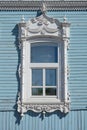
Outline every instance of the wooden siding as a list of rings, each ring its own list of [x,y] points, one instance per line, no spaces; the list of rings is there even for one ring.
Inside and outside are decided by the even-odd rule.
[[[65,116],[55,112],[54,114],[47,114],[45,118],[43,119],[42,119],[40,114],[36,114],[32,112],[30,114],[29,112],[22,118],[24,119],[17,118],[14,116],[14,112],[10,111],[11,112],[7,111],[9,112],[0,112],[0,130],[87,130],[87,111],[72,111],[68,114]]]
[[[25,20],[31,19],[31,18],[36,16],[36,12],[34,11],[0,11],[0,110],[4,110],[2,109],[9,110],[13,110],[15,107],[16,102],[17,98],[17,93],[19,89],[19,79],[17,74],[19,59],[19,51],[17,45],[18,47],[18,27],[17,25],[20,21],[23,14],[25,16]],[[70,72],[68,87],[69,88],[71,104],[71,110],[80,109],[87,109],[87,12],[85,11],[55,11],[51,12],[47,12],[47,14],[51,17],[57,18],[61,21],[62,21],[65,14],[68,19],[68,20],[71,24],[70,33],[70,43],[68,53],[68,60]]]

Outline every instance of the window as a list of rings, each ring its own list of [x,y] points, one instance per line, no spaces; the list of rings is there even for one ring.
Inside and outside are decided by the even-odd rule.
[[[21,53],[21,61],[19,69],[20,83],[20,90],[17,105],[18,103],[18,110],[21,114],[22,115],[29,110],[33,110],[35,112],[44,112],[42,113],[48,112],[52,112],[56,110],[60,110],[61,112],[65,112],[65,113],[69,111],[69,96],[68,92],[67,67],[68,66],[67,61],[67,51],[69,40],[69,30],[70,24],[66,21],[65,17],[63,22],[60,22],[56,19],[49,18],[42,10],[42,15],[26,22],[25,22],[23,17],[21,23],[19,23],[19,37]]]
[[[44,96],[42,97],[49,96],[57,96],[57,92],[58,80],[58,45],[56,44],[44,43],[38,44],[40,43],[35,43],[37,44],[31,45],[31,71],[32,75],[31,73],[32,80],[31,87],[32,85],[31,90],[32,88],[31,93],[32,91],[31,95],[34,96]]]
[[[26,58],[24,63],[26,68],[24,70],[25,74],[24,72],[25,78],[24,76],[25,85],[25,89],[24,89],[26,92],[24,97],[27,102],[28,103],[32,102],[33,103],[38,103],[42,102],[44,103],[55,102],[53,101],[58,102],[61,98],[61,92],[60,94],[61,89],[58,87],[61,86],[61,81],[60,83],[61,77],[61,73],[60,73],[62,61],[61,58],[63,50],[62,51],[63,47],[62,48],[63,42],[60,40],[55,40],[55,38],[51,38],[45,37],[47,38],[37,37],[39,38],[34,38],[29,41],[27,41],[23,44],[26,45],[24,52],[26,52]]]

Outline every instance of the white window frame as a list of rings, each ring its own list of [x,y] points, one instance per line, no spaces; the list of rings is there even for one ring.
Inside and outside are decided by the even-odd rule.
[[[25,22],[23,17],[21,23],[19,23],[19,38],[21,53],[21,61],[19,69],[20,83],[20,90],[17,105],[18,103],[18,112],[22,113],[20,114],[22,115],[29,110],[31,110],[35,112],[44,112],[42,113],[48,112],[52,112],[56,110],[60,110],[60,111],[65,113],[69,112],[69,106],[70,100],[69,102],[68,84],[68,73],[67,54],[67,50],[69,42],[69,29],[70,25],[66,20],[66,18],[65,17],[63,22],[60,22],[56,19],[49,18],[45,13],[41,13],[43,14],[37,18],[32,19],[26,22]],[[59,76],[58,80],[60,81],[58,87],[58,91],[57,97],[55,96],[50,96],[40,97],[40,98],[36,96],[35,97],[31,96],[31,73],[31,67],[34,67],[34,64],[30,63],[30,55],[31,45],[34,43],[44,43],[42,42],[47,43],[58,44],[59,50],[59,63],[51,63],[47,63],[46,67],[49,67],[49,64],[54,68],[59,66]],[[37,67],[41,67],[46,64],[38,64],[39,66]]]
[[[42,36],[40,39],[40,37],[37,39],[34,38],[33,42],[32,40],[31,40],[24,43],[24,46],[26,43],[26,56],[27,58],[25,62],[26,64],[26,68],[25,66],[26,70],[26,76],[24,77],[26,80],[27,81],[26,85],[25,89],[26,87],[26,93],[29,92],[27,96],[26,94],[24,97],[26,101],[29,101],[26,103],[31,103],[29,102],[35,103],[39,103],[44,102],[42,103],[47,103],[52,102],[50,103],[54,102],[54,98],[56,102],[59,102],[61,98],[61,96],[60,98],[58,93],[56,96],[48,96],[42,97],[41,95],[39,99],[39,96],[32,96],[31,93],[31,80],[32,82],[31,76],[32,78],[31,72],[31,68],[59,68],[58,66],[61,66],[61,62],[57,63],[31,63],[29,62],[31,57],[30,54],[31,51],[28,49],[31,48],[31,44],[35,43],[42,42]],[[61,45],[63,44],[57,42],[62,42],[60,41],[55,41],[55,38],[51,38],[51,37],[49,38],[43,38],[44,43],[56,43],[59,48],[60,48],[58,52],[61,53],[62,52],[59,52],[61,49]],[[61,76],[61,71],[59,70],[60,72],[59,77],[58,80],[61,81],[61,79],[59,79],[61,77],[60,74]],[[61,86],[61,82],[59,82],[59,85],[57,86]],[[60,58],[61,58],[61,54],[59,57],[60,62],[61,61]],[[59,90],[56,92],[59,93]],[[35,64],[37,64],[37,67],[36,66]],[[58,90],[59,88],[57,87],[57,88]],[[45,98],[46,100],[43,99]],[[57,72],[58,74],[58,71]],[[29,77],[31,78],[28,78]]]
[[[32,44],[32,42],[30,43],[29,44],[30,47],[28,48],[32,48],[31,47],[34,43],[38,45],[35,46],[40,45],[41,47],[41,44],[45,45],[43,44],[50,46],[56,46],[57,48],[57,50],[58,54],[57,52],[58,57],[57,55],[58,60],[57,58],[58,62],[54,63],[30,63],[32,62],[28,63],[31,70],[32,69],[38,69],[36,68],[41,69],[42,69],[43,74],[42,72],[43,78],[43,84],[42,88],[44,89],[43,94],[44,95],[38,96],[32,96],[32,95],[31,93],[31,97],[40,98],[38,97],[42,98],[40,97],[46,98],[51,97],[49,98],[58,97],[58,94],[56,94],[56,96],[51,95],[53,96],[48,95],[50,96],[46,95],[45,94],[45,88],[53,88],[53,87],[58,88],[59,84],[58,86],[58,82],[59,78],[58,80],[59,75],[58,77],[59,73],[58,70],[59,72],[59,47],[58,43],[55,43],[53,42],[48,38],[45,39],[44,37],[44,42],[40,41],[43,39],[39,37],[37,42],[35,39]],[[46,74],[45,69],[56,69],[56,82],[57,82],[56,86],[50,86],[52,87],[49,86],[45,86],[45,81],[46,83],[45,79],[45,75],[46,77],[45,72]],[[30,88],[29,91],[31,91],[31,88],[36,88],[39,86],[35,86],[29,85],[32,86],[28,88]],[[31,57],[32,56],[28,57],[28,60],[26,61],[31,61]],[[28,52],[31,52],[31,50],[28,50]],[[32,77],[32,74],[29,76]],[[48,99],[47,103],[49,101]],[[30,55],[29,53],[28,55]],[[32,79],[30,80],[32,81]],[[30,83],[32,84],[32,82]],[[43,100],[44,102],[44,99]]]

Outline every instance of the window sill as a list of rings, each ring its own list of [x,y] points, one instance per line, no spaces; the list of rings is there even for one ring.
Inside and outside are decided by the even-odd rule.
[[[22,113],[21,114],[22,117],[23,115],[23,114],[27,112],[29,110],[39,113],[41,112],[45,113],[46,112],[50,113],[58,110],[59,111],[63,112],[64,113],[68,113],[69,111],[69,106],[70,102],[68,100],[65,102],[63,102],[56,98],[43,98],[45,99],[41,98],[37,99],[38,98],[29,98],[29,99],[25,101],[25,100],[22,102],[20,102],[20,100],[17,102],[18,106],[18,112]]]
[[[43,103],[47,104],[48,103],[49,104],[50,103],[54,104],[52,103],[59,103],[61,101],[55,96],[51,97],[53,96],[49,97],[39,97],[41,96],[37,97],[36,96],[31,98],[30,98],[26,100],[24,100],[25,105],[26,104],[31,103],[36,103],[40,104]]]

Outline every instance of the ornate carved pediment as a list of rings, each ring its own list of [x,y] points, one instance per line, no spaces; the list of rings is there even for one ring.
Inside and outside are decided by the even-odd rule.
[[[20,33],[21,31],[20,35],[21,39],[23,37],[28,37],[40,35],[48,35],[57,36],[61,37],[62,35],[62,25],[58,20],[51,18],[48,17],[44,14],[43,14],[40,16],[32,19],[27,22],[22,21],[20,24]]]
[[[60,22],[55,20],[55,19],[47,17],[45,14],[43,14],[40,16],[35,18],[30,20],[30,21],[27,22],[26,26],[27,34],[28,36],[35,35],[35,34],[38,35],[52,35],[56,34],[57,35],[61,35],[61,26]]]
[[[36,17],[26,22],[25,21],[23,16],[22,19],[22,20],[19,24],[19,37],[22,41],[25,37],[25,39],[29,37],[36,36],[41,36],[39,35],[43,36],[45,35],[48,36],[46,35],[51,36],[56,36],[61,38],[66,37],[68,38],[69,36],[69,30],[68,30],[70,25],[66,20],[65,16],[64,19],[64,20],[65,21],[61,22],[57,19],[51,18],[47,16],[45,12],[46,12],[46,8],[44,4],[43,3],[42,10],[41,8],[42,14],[38,17]]]

